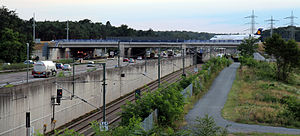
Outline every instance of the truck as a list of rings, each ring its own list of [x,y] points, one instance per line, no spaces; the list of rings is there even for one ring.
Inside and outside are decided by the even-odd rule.
[[[38,61],[38,62],[34,64],[34,68],[33,69],[32,74],[34,78],[39,77],[46,77],[46,78],[50,76],[55,76],[57,74],[57,70],[55,64],[51,61]]]

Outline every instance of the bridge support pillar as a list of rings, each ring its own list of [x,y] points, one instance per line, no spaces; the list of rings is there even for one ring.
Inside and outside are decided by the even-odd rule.
[[[125,51],[124,44],[119,43],[121,44],[118,46],[120,46],[119,49],[120,58],[124,58],[125,54]]]
[[[71,57],[70,54],[70,48],[65,48],[65,58],[67,59]]]
[[[130,58],[131,56],[132,48],[128,48],[127,53],[127,58]]]

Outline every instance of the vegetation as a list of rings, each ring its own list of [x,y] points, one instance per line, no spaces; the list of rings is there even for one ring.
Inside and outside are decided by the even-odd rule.
[[[227,126],[226,128],[218,127],[215,122],[213,118],[214,117],[209,117],[207,114],[205,117],[201,118],[198,117],[196,120],[197,123],[195,124],[191,130],[193,135],[194,136],[226,136],[228,135]]]
[[[241,55],[245,57],[253,57],[253,53],[255,52],[258,47],[258,43],[257,45],[258,40],[253,38],[252,36],[251,38],[243,40],[241,44],[239,45],[237,49],[239,50]]]
[[[283,38],[283,39],[287,40],[290,39],[291,35],[290,30],[292,27],[290,26],[286,26],[288,27],[281,27],[273,29],[273,32],[278,34],[282,36]],[[295,31],[295,40],[299,42],[300,42],[300,27],[294,27]],[[270,37],[270,29],[263,31],[261,38],[263,41]]]
[[[16,11],[11,11],[5,7],[1,7],[0,10],[0,19],[1,17],[0,24],[0,61],[8,62],[13,63],[18,62],[22,62],[27,59],[26,58],[26,43],[28,43],[33,46],[32,42],[32,38],[31,34],[32,30],[30,26],[32,24],[28,24],[28,21],[25,21],[19,18],[15,12]],[[30,50],[32,50],[32,46],[30,46]]]
[[[270,38],[266,39],[264,43],[266,53],[272,56],[276,59],[276,71],[277,79],[280,80],[287,81],[289,76],[295,69],[296,68],[300,67],[300,50],[296,42],[292,40],[290,40],[286,42],[277,34],[275,34]]]
[[[60,60],[56,60],[56,63],[68,64],[73,63],[73,59],[58,59]]]
[[[236,80],[235,80],[231,91],[228,96],[228,99],[222,111],[223,118],[237,122],[251,124],[257,124],[288,127],[293,127],[300,128],[300,120],[299,116],[300,98],[299,100],[300,94],[299,89],[300,82],[299,73],[293,73],[295,79],[290,83],[277,81],[275,77],[275,64],[271,63],[263,62],[258,62],[250,58],[245,58],[241,57],[241,69],[238,70]]]
[[[21,63],[12,63],[14,64],[6,65],[2,65],[2,67],[0,67],[0,70],[18,70],[22,69],[27,68],[27,64]],[[33,67],[33,65],[31,64],[29,64],[29,68]]]

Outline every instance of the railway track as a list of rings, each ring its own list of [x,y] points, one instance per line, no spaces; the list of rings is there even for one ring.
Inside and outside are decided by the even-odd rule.
[[[106,105],[106,120],[109,124],[110,126],[115,124],[120,121],[121,121],[121,116],[118,114],[121,113],[121,105],[127,104],[126,103],[126,101],[133,102],[135,101],[135,91],[132,92]],[[99,121],[103,120],[103,116],[102,109],[100,112],[99,110],[79,120],[72,122],[72,124],[67,126],[62,129],[61,133],[68,129],[72,129],[81,134],[83,134],[86,136],[90,136],[94,134],[94,133],[90,125],[90,122],[95,121]],[[172,83],[179,81],[182,74],[182,70],[179,70],[172,73],[161,78],[161,82],[162,84],[167,83],[167,84]],[[158,88],[158,84],[157,80],[156,80],[140,88],[141,92],[150,92],[157,89]],[[189,73],[193,73],[194,66],[193,66],[186,68],[187,74]],[[198,69],[201,65],[202,64],[198,64]]]

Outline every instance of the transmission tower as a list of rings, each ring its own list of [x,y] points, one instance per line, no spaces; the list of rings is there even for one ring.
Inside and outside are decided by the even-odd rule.
[[[273,16],[270,17],[272,18],[268,20],[264,20],[271,23],[268,24],[272,25],[270,27],[271,31],[270,29],[270,37],[272,37],[273,33],[273,28],[275,23],[273,22],[276,21],[280,21],[278,20],[273,19]]]
[[[293,15],[293,11],[291,11],[291,16],[284,18],[285,19],[290,19],[291,21],[289,25],[290,27],[290,39],[295,39],[295,27],[296,23],[294,23],[294,19],[297,18],[297,17]]]
[[[255,22],[255,18],[258,17],[254,15],[254,10],[252,10],[252,15],[245,17],[246,18],[250,18],[251,20],[252,21],[246,24],[251,24],[250,30],[250,34],[254,34],[255,30],[255,24],[258,24]]]

